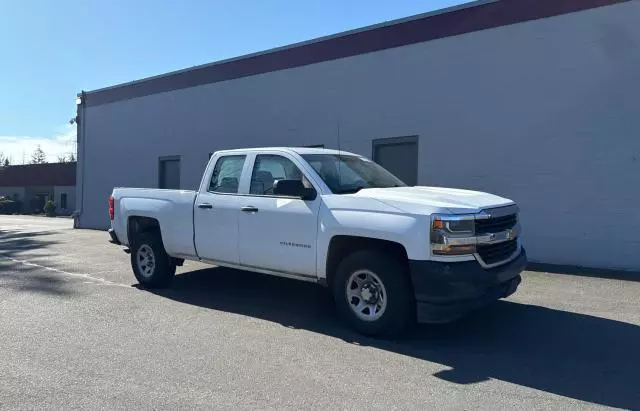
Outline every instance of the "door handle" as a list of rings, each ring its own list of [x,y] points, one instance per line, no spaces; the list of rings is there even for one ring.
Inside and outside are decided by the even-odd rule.
[[[213,208],[212,204],[206,203],[200,203],[202,204],[198,204],[198,208],[205,209],[211,209]]]
[[[246,206],[241,208],[241,211],[250,213],[254,213],[259,211],[259,209],[253,206]]]

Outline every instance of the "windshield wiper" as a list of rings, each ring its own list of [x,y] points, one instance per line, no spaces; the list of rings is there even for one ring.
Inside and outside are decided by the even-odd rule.
[[[338,190],[335,192],[338,194],[353,194],[358,192],[362,189],[366,187],[364,186],[356,186],[358,187],[349,188]]]
[[[394,185],[376,187],[358,186],[355,187],[342,189],[334,191],[337,194],[352,194],[356,193],[365,188],[390,188],[405,187],[405,186],[398,184],[392,184]]]

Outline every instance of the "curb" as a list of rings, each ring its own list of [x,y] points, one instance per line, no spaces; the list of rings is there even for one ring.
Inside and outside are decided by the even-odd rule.
[[[525,269],[526,271],[541,272],[579,276],[597,278],[611,279],[636,282],[640,282],[640,272],[636,271],[615,269],[610,269],[587,267],[554,264],[530,262]]]

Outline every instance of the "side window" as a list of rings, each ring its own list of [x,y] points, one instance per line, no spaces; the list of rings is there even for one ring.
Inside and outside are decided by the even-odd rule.
[[[226,193],[237,193],[238,191],[240,179],[246,156],[244,155],[234,155],[232,156],[228,156],[220,157],[217,161],[213,171],[209,187],[209,192]]]
[[[301,180],[306,187],[311,187],[311,185],[296,165],[290,160],[284,157],[277,155],[258,155],[256,157],[252,173],[250,189],[250,194],[259,195],[273,195],[273,186],[275,181],[284,179],[289,180]]]

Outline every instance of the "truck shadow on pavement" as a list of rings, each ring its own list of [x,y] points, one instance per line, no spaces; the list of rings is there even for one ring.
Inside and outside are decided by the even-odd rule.
[[[640,409],[640,326],[597,317],[507,301],[500,301],[457,322],[444,325],[421,325],[397,342],[363,337],[346,329],[336,316],[328,290],[317,285],[223,268],[211,268],[181,274],[176,277],[172,288],[152,291],[158,295],[187,304],[264,319],[292,328],[303,329],[341,339],[347,342],[376,348],[444,365],[452,369],[435,373],[435,377],[458,384],[470,384],[490,379],[495,379],[601,405],[630,409]]]

